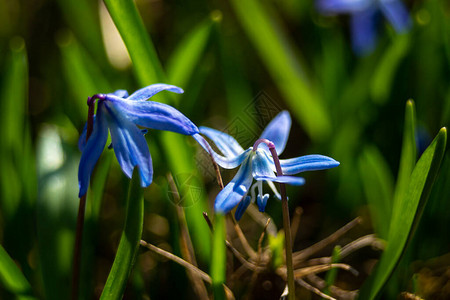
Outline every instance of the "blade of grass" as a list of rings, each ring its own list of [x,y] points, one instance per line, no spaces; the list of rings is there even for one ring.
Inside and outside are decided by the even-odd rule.
[[[67,299],[69,294],[68,285],[72,260],[74,236],[73,232],[78,202],[72,200],[77,197],[78,187],[73,182],[77,182],[77,170],[79,157],[67,151],[70,147],[64,145],[59,135],[58,127],[47,125],[41,129],[37,138],[37,166],[39,177],[39,194],[37,199],[36,216],[36,226],[40,269],[44,290],[45,299],[53,300],[60,299]]]
[[[415,128],[416,124],[415,115],[415,105],[413,100],[408,100],[406,104],[405,111],[405,117],[403,135],[402,148],[401,152],[399,169],[397,177],[397,180],[394,192],[393,205],[393,210],[397,211],[400,209],[396,206],[400,203],[400,199],[404,196],[407,191],[408,186],[410,179],[410,177],[416,163],[417,155],[417,149],[415,138]]]
[[[77,101],[68,101],[69,108],[73,107],[77,114],[74,116],[70,109],[66,112],[78,122],[83,123],[86,118],[87,110],[87,97],[100,92],[106,93],[111,91],[111,88],[108,82],[95,62],[78,42],[70,31],[61,31],[58,35],[57,42],[62,55],[62,62],[64,73],[73,97]]]
[[[9,291],[17,296],[32,296],[32,290],[31,286],[14,261],[5,250],[1,244],[0,246],[0,279],[1,285]]]
[[[105,0],[105,4],[125,43],[135,68],[137,78],[141,85],[147,85],[151,83],[161,82],[165,82],[165,76],[151,41],[145,30],[134,3],[130,0],[121,1],[113,0]],[[206,195],[203,187],[200,187],[201,192],[198,199],[195,199],[192,193],[184,192],[187,187],[178,187],[180,193],[187,197],[187,201],[195,204],[186,209],[186,217],[191,230],[195,233],[192,236],[196,251],[203,260],[207,260],[209,256],[211,245],[209,239],[204,239],[208,234],[209,229],[201,217],[203,211],[206,211]],[[162,132],[161,137],[164,153],[167,157],[170,168],[173,174],[196,174],[196,169],[193,160],[194,156],[192,152],[186,145],[184,137],[168,132]],[[164,103],[168,103],[169,99],[164,95],[160,95],[159,100]]]
[[[335,284],[334,283],[337,276],[337,274],[338,268],[332,268],[326,273],[325,278],[326,285],[325,292],[328,295],[330,295],[330,287]],[[341,247],[338,245],[334,247],[331,258],[331,264],[337,264],[341,260],[340,255],[341,257]]]
[[[142,86],[146,86],[153,83],[161,82],[165,82],[165,76],[155,48],[148,36],[142,20],[136,7],[132,0],[104,0],[107,8],[127,48],[133,63],[135,73]]]
[[[386,221],[391,219],[392,209],[393,205],[392,201],[393,191],[393,184],[394,180],[387,163],[376,147],[366,147],[359,160],[359,168],[365,194],[369,205],[373,223],[377,233],[381,238],[385,239],[388,237],[389,229],[389,222]]]
[[[210,272],[212,280],[214,299],[221,300],[225,300],[225,294],[223,286],[225,282],[226,274],[226,253],[225,238],[226,234],[225,223],[225,216],[221,214],[216,214],[214,222],[213,243],[213,248],[211,260],[211,268]]]
[[[296,57],[291,43],[283,30],[274,22],[274,18],[269,12],[262,2],[251,0],[242,1],[238,0],[230,1],[242,26],[255,47],[262,60],[294,114],[313,140],[322,140],[330,134],[331,126],[328,114],[321,99],[315,93],[306,78],[299,61]]]
[[[263,128],[257,128],[257,113],[255,108],[254,97],[248,80],[246,80],[243,65],[244,58],[241,52],[235,46],[232,41],[224,32],[223,27],[216,31],[216,38],[220,53],[221,70],[222,70],[225,83],[225,93],[229,119],[235,122],[228,125],[227,131],[237,131],[241,133],[237,135],[232,135],[243,145],[249,145],[253,142],[255,138]],[[245,130],[235,130],[238,128],[245,128]],[[230,134],[235,134],[235,132],[230,132]]]
[[[138,172],[138,168],[136,167],[133,172],[128,195],[126,217],[124,227],[114,262],[101,296],[100,299],[122,299],[128,279],[132,271],[133,266],[135,262],[143,229],[144,205],[143,190],[140,185],[140,178]]]
[[[374,72],[370,87],[370,92],[374,101],[379,104],[383,104],[386,102],[391,91],[392,85],[395,81],[394,78],[397,69],[402,60],[408,52],[410,44],[410,36],[405,34],[401,35],[396,35],[396,36],[391,45],[384,53]]]
[[[167,62],[167,71],[169,82],[177,86],[186,87],[189,81],[191,75],[199,63],[205,50],[209,40],[214,22],[210,17],[209,19],[205,20],[200,23],[189,32],[187,34],[179,43]]]
[[[410,181],[406,192],[399,202],[392,214],[391,226],[389,234],[387,247],[374,271],[361,288],[359,296],[360,299],[374,299],[381,290],[394,270],[406,248],[408,240],[410,239],[419,220],[423,209],[426,203],[439,169],[446,146],[447,132],[443,127],[439,132],[436,137],[418,161],[411,175]]]
[[[27,103],[28,81],[28,70],[27,57],[24,40],[18,36],[10,40],[10,51],[9,56],[5,70],[5,76],[0,89],[0,96],[2,100],[0,104],[0,133],[2,137],[2,147],[0,147],[0,164],[2,168],[0,175],[1,197],[1,210],[4,217],[7,221],[12,219],[20,205],[22,193],[19,170],[21,169],[16,166],[21,166],[22,157],[24,149],[23,147],[25,130],[24,121],[25,110]]]

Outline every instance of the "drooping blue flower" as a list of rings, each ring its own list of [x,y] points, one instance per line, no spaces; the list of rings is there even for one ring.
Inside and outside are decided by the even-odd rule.
[[[301,172],[326,169],[338,166],[339,162],[329,157],[321,155],[309,155],[288,159],[280,159],[283,176],[276,176],[274,163],[267,145],[261,144],[255,150],[251,147],[245,151],[234,138],[227,134],[207,127],[200,127],[200,132],[209,138],[217,147],[223,155],[210,150],[213,157],[220,167],[231,169],[241,166],[236,175],[217,196],[215,202],[215,211],[221,213],[227,213],[239,204],[235,214],[238,221],[250,203],[256,200],[260,211],[264,211],[269,195],[263,193],[263,182],[266,182],[280,200],[280,196],[273,182],[287,183],[294,185],[303,185],[305,181],[300,177],[290,176]],[[291,119],[288,111],[282,111],[269,123],[259,138],[266,139],[274,144],[278,155],[283,152],[289,135],[291,124]],[[252,185],[254,178],[257,182]]]
[[[94,117],[92,133],[86,143],[87,125],[85,127],[78,144],[82,154],[80,162],[78,175],[79,185],[79,196],[86,194],[91,173],[105,146],[108,136],[108,128],[111,135],[112,146],[118,161],[124,173],[131,178],[134,167],[138,166],[142,187],[148,186],[152,181],[153,173],[151,157],[143,132],[137,125],[152,129],[165,130],[187,135],[193,135],[199,132],[198,127],[179,111],[168,105],[151,101],[145,101],[154,95],[164,90],[180,94],[184,91],[176,86],[164,84],[154,84],[136,91],[130,97],[126,90],[118,90],[113,93],[105,94],[98,94],[94,96],[98,101],[96,114]]]
[[[324,14],[351,14],[351,32],[353,49],[357,54],[362,55],[368,54],[374,49],[376,44],[377,26],[381,15],[384,16],[398,33],[404,33],[411,27],[411,20],[408,12],[401,0],[318,0],[317,6],[320,12]]]

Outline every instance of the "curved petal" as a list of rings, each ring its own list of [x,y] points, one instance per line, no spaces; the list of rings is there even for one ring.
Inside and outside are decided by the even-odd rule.
[[[305,184],[305,182],[304,178],[300,177],[290,176],[276,176],[273,174],[272,176],[260,175],[256,175],[253,177],[257,180],[271,181],[276,182],[300,186]]]
[[[87,191],[91,174],[95,165],[103,150],[107,140],[108,136],[107,124],[105,118],[105,117],[100,110],[95,119],[92,133],[87,143],[83,146],[83,150],[80,161],[78,173],[79,189],[79,197],[85,195]],[[84,138],[86,138],[86,134],[84,134]]]
[[[128,92],[126,90],[120,89],[118,90],[114,91],[116,92],[111,93],[112,95],[122,98],[124,98],[128,97]]]
[[[304,179],[300,177],[284,176],[276,176],[273,170],[270,162],[264,154],[264,151],[260,150],[254,154],[252,161],[252,171],[253,177],[257,180],[261,180],[272,181],[291,184],[294,185],[304,185]]]
[[[389,21],[396,31],[400,33],[407,31],[411,26],[411,20],[408,12],[406,8],[402,2],[397,0],[380,0],[380,7],[384,15]]]
[[[99,109],[105,109],[108,114],[108,123],[111,135],[111,139],[116,157],[124,173],[130,178],[131,178],[134,167],[138,165],[141,182],[141,186],[144,187],[148,186],[152,181],[153,172],[151,159],[147,143],[140,129],[122,115],[122,112],[111,103],[105,102],[99,104]]]
[[[331,14],[348,13],[352,13],[359,12],[366,9],[371,5],[373,5],[374,1],[364,0],[319,0],[317,3],[317,7],[319,11],[323,14]]]
[[[258,194],[257,196],[257,200],[256,201],[260,212],[264,212],[267,204],[267,202],[269,198],[269,194],[265,194],[261,197],[262,196]]]
[[[299,157],[293,158],[280,160],[280,164],[284,175],[289,175],[296,174],[301,172],[308,171],[322,170],[332,168],[339,166],[339,162],[330,157],[325,156],[321,155],[307,155]]]
[[[290,115],[288,111],[282,111],[268,124],[263,132],[260,137],[260,139],[267,139],[271,141],[275,144],[275,149],[276,147],[277,154],[281,154],[286,146],[287,139],[288,139],[291,126],[291,119]],[[260,144],[261,148],[268,150],[268,146],[264,144]]]
[[[370,54],[375,48],[376,44],[376,36],[377,10],[374,6],[370,8],[358,13],[353,14],[351,18],[351,27],[352,43],[353,49],[355,53],[362,56]]]
[[[87,141],[86,142],[87,126],[87,122],[86,122],[83,129],[82,133],[80,135],[78,142],[78,148],[82,153],[86,145]],[[94,114],[94,123],[95,125],[95,121],[96,117]]]
[[[199,132],[197,126],[183,114],[171,106],[161,103],[150,101],[135,101],[122,99],[114,97],[108,97],[107,101],[114,103],[118,110],[122,111],[131,122],[148,128],[171,131],[182,134],[188,135],[192,135]]]
[[[167,90],[179,94],[184,93],[183,89],[180,88],[172,85],[164,84],[158,83],[160,84],[154,84],[143,88],[138,90],[131,95],[126,99],[131,100],[136,100],[140,101],[149,99],[150,98],[154,95],[162,91]]]
[[[250,204],[251,202],[251,197],[249,196],[245,196],[239,203],[239,204],[235,212],[235,218],[238,222],[240,220],[243,214]]]
[[[214,208],[216,213],[221,213],[225,214],[232,210],[241,200],[247,193],[251,184],[253,180],[252,174],[251,157],[247,157],[240,168],[235,176],[216,197],[215,204]]]
[[[239,155],[234,157],[230,157],[230,158],[222,156],[214,151],[206,140],[199,134],[195,134],[191,136],[201,145],[203,149],[211,155],[216,163],[223,168],[227,169],[231,169],[235,168],[241,164],[248,155],[249,152],[252,151],[251,148],[245,151]]]
[[[207,127],[201,126],[199,128],[200,132],[212,140],[219,150],[227,157],[233,157],[241,154],[244,150],[236,140],[231,136],[226,133]]]

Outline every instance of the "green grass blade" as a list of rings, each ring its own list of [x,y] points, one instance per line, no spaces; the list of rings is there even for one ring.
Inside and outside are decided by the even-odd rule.
[[[374,271],[362,287],[360,291],[359,299],[374,299],[381,290],[394,270],[406,248],[407,243],[414,231],[414,227],[418,224],[422,211],[425,205],[438,172],[446,146],[447,132],[443,127],[431,144],[426,150],[421,157],[413,170],[407,190],[403,197],[399,199],[399,204],[393,212],[387,247],[383,254]]]
[[[138,169],[137,166],[134,170],[130,184],[129,195],[127,201],[127,207],[125,223],[115,259],[100,299],[122,299],[126,285],[136,259],[143,228],[144,207],[143,190],[140,184],[140,177],[138,173]]]
[[[406,104],[402,146],[399,169],[394,194],[394,207],[393,209],[397,211],[400,209],[396,206],[400,204],[400,200],[405,194],[407,190],[411,174],[413,170],[416,163],[417,149],[416,151],[415,130],[416,125],[415,114],[415,105],[413,100],[408,100]]]
[[[68,151],[69,147],[63,143],[59,133],[60,128],[48,125],[41,129],[37,138],[37,168],[39,176],[39,194],[36,207],[36,227],[38,243],[39,264],[42,277],[45,299],[51,300],[66,299],[69,294],[70,271],[73,260],[73,254],[75,219],[78,202],[73,200],[77,198],[78,189],[77,183],[77,172],[79,160],[79,156]]]
[[[74,114],[68,111],[69,115],[74,118],[78,122],[83,123],[86,119],[88,107],[87,106],[87,97],[100,92],[107,93],[111,91],[110,85],[93,59],[88,54],[84,48],[79,44],[71,32],[67,31],[65,32],[60,32],[57,42],[61,52],[64,75],[69,86],[74,101],[68,101],[67,103],[76,113]]]
[[[387,49],[376,68],[371,82],[370,90],[372,98],[376,103],[383,104],[386,102],[391,91],[392,85],[395,82],[394,77],[399,65],[408,52],[410,44],[410,36],[405,34],[396,36],[391,46]]]
[[[337,276],[338,268],[332,268],[326,273],[325,278],[326,286],[325,291],[329,296],[330,294],[329,287],[333,285],[335,281]],[[340,259],[341,253],[341,247],[338,245],[334,247],[331,258],[332,258],[331,263],[334,264],[339,262],[341,258]]]
[[[214,296],[215,299],[225,299],[225,295],[223,285],[225,283],[226,273],[226,255],[225,238],[226,234],[225,221],[225,216],[221,214],[216,214],[215,217],[214,223],[213,244],[213,248],[211,260],[211,269],[210,274],[211,274]]]
[[[98,7],[98,3],[96,1],[84,0],[58,0],[59,5],[64,15],[64,18],[72,30],[76,33],[77,37],[81,40],[83,45],[89,49],[91,54],[93,54],[97,62],[104,64],[107,62],[105,58],[105,53],[100,26]]]
[[[23,152],[24,116],[27,98],[28,82],[28,70],[27,57],[24,40],[18,36],[10,40],[10,51],[5,70],[4,78],[0,88],[0,96],[2,100],[0,104],[0,134],[2,138],[2,145],[0,148],[0,165],[2,166],[0,176],[0,199],[1,212],[6,220],[10,220],[15,214],[20,204],[21,192],[21,187],[19,169],[15,166],[20,165]]]
[[[0,244],[0,282],[2,286],[12,293],[18,296],[21,295],[31,295],[32,291],[31,286],[14,261]]]
[[[374,147],[367,147],[363,152],[359,162],[360,175],[363,183],[364,190],[369,206],[375,229],[381,238],[385,239],[388,237],[389,229],[389,222],[386,221],[391,219],[392,209],[393,184],[394,180],[388,165],[380,152]]]
[[[201,59],[209,40],[211,33],[214,20],[208,19],[198,25],[186,35],[184,39],[179,42],[176,49],[174,51],[167,64],[167,71],[169,83],[185,88],[192,74],[197,67]]]
[[[148,36],[142,20],[136,7],[132,0],[104,0],[106,6],[127,48],[134,66],[135,73],[141,85],[144,86],[159,82],[165,82],[165,76],[154,46]]]
[[[304,127],[306,131],[313,140],[322,140],[330,134],[331,126],[328,114],[322,102],[322,99],[317,96],[307,81],[300,65],[299,60],[295,58],[295,55],[287,36],[275,22],[273,17],[260,1],[254,0],[235,0],[231,1],[237,16],[248,36],[253,43],[264,64],[283,95],[293,113]]]

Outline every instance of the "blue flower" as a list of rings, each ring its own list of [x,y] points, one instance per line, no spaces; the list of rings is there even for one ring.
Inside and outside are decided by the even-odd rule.
[[[222,167],[228,169],[233,169],[240,165],[240,168],[234,178],[224,188],[217,196],[215,202],[215,211],[221,213],[227,213],[239,204],[235,214],[236,219],[240,219],[243,213],[251,202],[257,201],[260,211],[264,211],[269,195],[263,193],[263,188],[262,183],[267,182],[269,186],[278,198],[281,198],[273,182],[287,183],[295,185],[303,185],[305,181],[302,177],[288,176],[305,171],[319,170],[331,168],[338,166],[339,162],[329,157],[321,155],[309,155],[288,159],[280,159],[283,176],[276,176],[275,171],[275,166],[271,154],[266,144],[261,144],[254,151],[253,146],[245,151],[234,138],[227,134],[207,127],[200,127],[200,132],[212,140],[223,155],[218,154],[212,150],[211,153],[216,162]],[[276,116],[267,126],[261,135],[259,139],[266,139],[272,142],[275,146],[276,151],[278,155],[282,153],[285,147],[288,137],[291,125],[291,119],[288,111],[283,111]],[[252,185],[254,179],[256,179],[256,183]],[[256,187],[258,190],[256,194]]]
[[[351,15],[351,25],[352,45],[355,52],[360,55],[364,55],[369,53],[375,48],[376,42],[377,25],[380,15],[384,16],[398,33],[404,33],[411,27],[411,20],[407,10],[403,3],[399,0],[318,0],[317,5],[319,10],[324,14],[336,14],[345,13]]]
[[[193,135],[199,132],[198,127],[176,109],[168,105],[151,101],[144,101],[164,90],[180,94],[184,90],[175,86],[164,84],[154,84],[138,90],[129,96],[126,90],[119,90],[109,94],[97,94],[91,99],[98,99],[97,112],[94,117],[92,133],[86,143],[87,125],[85,127],[78,144],[82,154],[80,162],[78,175],[79,185],[79,196],[86,194],[89,183],[90,176],[96,163],[104,148],[108,137],[108,128],[111,135],[112,146],[118,161],[124,173],[131,178],[134,167],[138,165],[142,188],[152,183],[153,172],[151,158],[146,140],[142,131],[136,125],[154,129],[166,130],[187,135]]]

